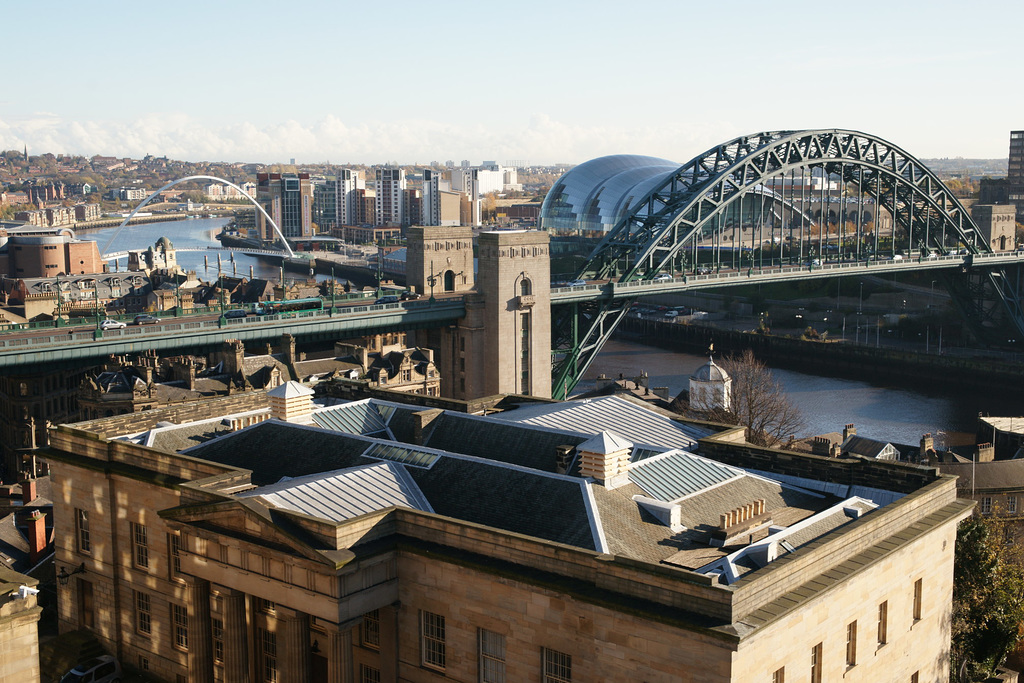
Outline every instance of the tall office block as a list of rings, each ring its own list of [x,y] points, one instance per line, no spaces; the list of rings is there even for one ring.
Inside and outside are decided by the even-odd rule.
[[[400,168],[383,167],[376,169],[376,213],[374,225],[404,225],[404,191],[406,187],[405,170]]]
[[[312,187],[308,173],[291,174],[271,173],[259,173],[257,177],[257,200],[272,218],[285,238],[303,238],[312,236]],[[257,212],[258,229],[262,238],[271,241],[277,239],[272,227],[261,213]]]
[[[1024,129],[1010,132],[1009,158],[1006,185],[1006,191],[1008,202],[1016,207],[1016,216],[1018,221],[1024,220]]]

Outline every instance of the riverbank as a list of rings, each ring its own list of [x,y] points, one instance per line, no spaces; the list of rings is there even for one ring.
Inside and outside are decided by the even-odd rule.
[[[112,218],[105,218],[92,221],[75,222],[71,227],[76,233],[109,228],[121,225],[124,221],[124,217],[116,217]],[[161,222],[179,221],[190,217],[184,214],[161,214],[159,215],[135,216],[129,221],[129,225],[145,224]]]
[[[910,350],[850,343],[809,341],[797,338],[766,335],[699,324],[682,324],[630,317],[621,323],[617,332],[620,337],[667,349],[697,354],[704,353],[713,342],[716,354],[727,355],[749,348],[768,365],[814,374],[953,392],[963,390],[986,392],[1017,399],[1024,397],[1024,364],[994,358],[953,356],[921,353]]]

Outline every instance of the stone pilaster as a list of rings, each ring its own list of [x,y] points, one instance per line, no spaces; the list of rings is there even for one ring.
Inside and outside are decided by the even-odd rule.
[[[195,683],[214,683],[210,600],[210,582],[205,580],[185,575],[185,579],[188,587],[188,658],[189,680]]]
[[[329,683],[353,683],[353,668],[352,655],[353,633],[352,628],[343,630],[331,632],[329,636],[330,659],[329,668]]]
[[[305,683],[310,680],[311,667],[310,654],[309,615],[303,612],[287,610],[292,614],[284,613],[285,609],[278,605],[277,623],[279,627],[278,634],[277,660],[280,683]]]
[[[224,683],[249,683],[249,632],[246,611],[246,601],[245,594],[241,592],[225,590],[221,597],[223,613],[224,665]]]

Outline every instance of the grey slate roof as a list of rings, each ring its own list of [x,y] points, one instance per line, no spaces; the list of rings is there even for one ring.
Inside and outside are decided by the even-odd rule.
[[[475,458],[449,454],[438,458],[430,468],[407,467],[406,471],[436,513],[513,532],[596,550],[585,481],[568,476],[552,475]],[[190,449],[188,455],[252,470],[252,482],[258,486],[275,484],[285,477],[300,477],[375,463],[361,454],[374,444],[396,445],[391,442],[269,420]]]
[[[546,472],[554,472],[556,465],[556,450],[558,446],[565,445],[575,446],[587,440],[589,435],[541,428],[530,425],[508,424],[474,416],[451,412],[446,412],[432,422],[425,437],[425,444],[432,448],[475,456],[526,467]]]

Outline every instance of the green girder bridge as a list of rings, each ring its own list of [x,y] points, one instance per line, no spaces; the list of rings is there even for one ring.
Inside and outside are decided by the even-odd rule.
[[[976,337],[985,344],[1005,344],[1008,338],[1024,340],[1024,323],[1020,295],[1020,254],[994,251],[965,208],[928,167],[895,145],[869,134],[844,130],[762,132],[728,141],[688,161],[634,203],[587,257],[575,277],[599,284],[552,289],[553,397],[563,399],[570,393],[636,299],[646,295],[744,284],[916,270],[934,270]]]

